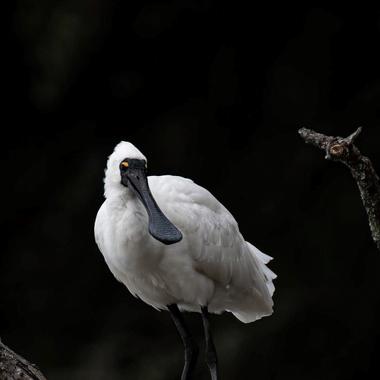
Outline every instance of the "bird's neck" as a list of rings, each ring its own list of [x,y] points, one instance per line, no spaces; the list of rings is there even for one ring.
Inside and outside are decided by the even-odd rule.
[[[112,204],[113,207],[122,208],[130,207],[136,203],[138,203],[138,200],[135,194],[128,188],[122,185],[118,186],[116,186],[111,189],[108,189],[108,190],[105,195],[109,204]]]

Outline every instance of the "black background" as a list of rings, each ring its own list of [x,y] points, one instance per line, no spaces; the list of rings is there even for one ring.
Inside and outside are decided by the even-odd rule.
[[[17,1],[8,21],[9,38],[3,49],[6,68],[2,74],[3,110],[1,185],[0,336],[7,345],[39,365],[49,379],[178,379],[183,364],[182,345],[167,313],[157,311],[131,296],[111,275],[93,240],[93,222],[102,200],[103,172],[108,154],[121,139],[133,142],[148,158],[150,174],[177,174],[191,179],[210,190],[235,216],[246,239],[275,258],[270,267],[277,273],[274,315],[246,326],[227,314],[212,317],[223,379],[363,379],[378,371],[379,327],[379,252],[375,249],[356,185],[345,167],[324,160],[322,152],[303,143],[296,130],[303,125],[331,135],[347,136],[361,124],[365,129],[356,144],[380,169],[380,14],[378,10],[354,6],[317,8],[223,3],[214,1],[138,2],[95,0],[39,1]],[[185,315],[198,340],[202,333],[199,315]],[[196,379],[208,379],[208,373],[201,359]]]

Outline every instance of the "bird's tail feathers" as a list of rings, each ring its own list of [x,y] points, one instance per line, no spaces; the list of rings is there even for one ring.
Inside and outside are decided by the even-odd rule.
[[[271,270],[266,266],[273,258],[270,256],[265,254],[258,249],[254,246],[251,243],[247,242],[251,252],[255,257],[256,258],[265,278],[267,287],[271,297],[275,291],[275,287],[273,283],[273,280],[277,278],[277,275]]]

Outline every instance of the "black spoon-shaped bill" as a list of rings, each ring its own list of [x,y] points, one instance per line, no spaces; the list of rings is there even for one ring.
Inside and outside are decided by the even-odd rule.
[[[145,166],[137,165],[130,165],[127,171],[122,176],[122,183],[128,186],[138,197],[145,207],[149,218],[149,231],[152,236],[159,241],[167,245],[173,244],[179,242],[182,238],[182,234],[172,222],[166,217],[157,204],[151,193],[148,183]]]

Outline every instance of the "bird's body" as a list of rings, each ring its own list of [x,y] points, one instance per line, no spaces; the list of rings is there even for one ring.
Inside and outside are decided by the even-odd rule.
[[[274,289],[272,280],[277,276],[264,265],[272,259],[244,240],[232,215],[210,192],[188,179],[168,175],[147,177],[141,191],[134,183],[141,180],[138,174],[133,177],[131,173],[125,186],[120,181],[119,164],[126,158],[132,158],[126,171],[132,173],[131,162],[135,160],[147,163],[144,156],[129,143],[120,143],[108,160],[105,181],[105,193],[106,199],[98,212],[95,224],[95,239],[111,271],[117,279],[125,285],[131,293],[158,309],[168,309],[168,305],[177,305],[181,310],[201,312],[202,306],[215,313],[230,311],[243,322],[250,322],[272,313],[272,296]],[[158,211],[150,203],[145,188],[150,188],[149,196],[153,198],[170,224],[166,226],[160,215],[158,222],[155,217]],[[181,236],[176,238],[174,245],[170,239],[170,234],[177,233],[169,228],[178,229]],[[161,236],[169,236],[167,241]]]
[[[208,305],[209,311],[219,313],[225,310],[233,312],[242,322],[251,322],[263,316],[271,314],[273,286],[272,279],[276,276],[264,265],[271,259],[245,240],[240,233],[236,221],[228,211],[210,192],[188,179],[176,176],[148,176],[148,181],[153,197],[165,215],[183,233],[183,239],[177,244],[165,245],[150,236],[148,229],[148,216],[143,205],[130,189],[120,188],[110,191],[97,216],[95,227],[96,241],[111,271],[117,279],[126,285],[130,292],[149,304],[159,309],[166,309],[167,305],[177,303],[182,310],[199,311],[199,305]]]

